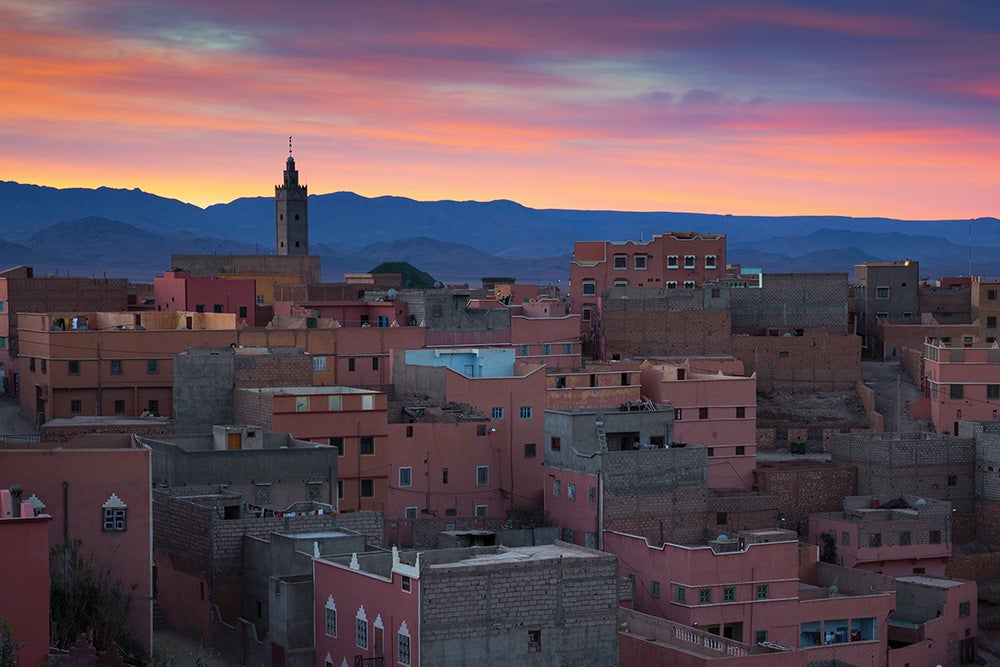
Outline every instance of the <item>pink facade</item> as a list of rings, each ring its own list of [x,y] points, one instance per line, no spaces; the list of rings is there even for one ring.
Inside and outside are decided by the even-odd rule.
[[[407,309],[408,304],[404,301],[308,301],[295,303],[289,302],[275,302],[275,316],[292,317],[335,320],[337,326],[349,328],[356,327],[395,327],[407,325]]]
[[[581,364],[581,345],[579,337],[579,314],[565,314],[565,305],[561,302],[547,300],[523,305],[517,308],[512,308],[510,340],[519,360],[542,363],[551,368],[578,368]],[[519,310],[524,314],[514,314]]]
[[[51,516],[48,540],[51,545],[62,545],[67,540],[81,539],[84,552],[94,556],[99,566],[110,567],[127,587],[134,586],[131,635],[146,652],[150,651],[152,632],[152,544],[150,451],[133,436],[119,435],[85,435],[65,443],[36,445],[29,449],[0,448],[0,487],[8,487],[16,482],[22,486],[24,495]]]
[[[767,543],[739,543],[745,548],[726,552],[718,552],[710,546],[693,547],[671,544],[655,547],[642,538],[610,531],[604,534],[604,549],[619,556],[620,573],[635,579],[634,607],[636,611],[664,618],[748,644],[766,640],[789,646],[798,646],[798,545],[793,534],[786,531],[772,531],[778,541]]]
[[[544,481],[545,505],[546,517],[549,522],[562,528],[564,541],[591,548],[599,548],[599,536],[602,530],[599,500],[600,479],[597,475],[566,469],[547,467]]]
[[[0,550],[0,619],[5,619],[10,623],[13,640],[24,644],[17,652],[21,665],[41,665],[49,654],[49,524],[52,518],[46,514],[35,516],[34,508],[29,502],[14,508],[9,490],[3,487],[0,491],[0,544],[4,545]]]
[[[978,629],[977,586],[975,582],[945,579],[928,576],[909,576],[896,579],[897,606],[889,625],[889,638],[908,643],[889,650],[888,667],[901,667],[925,664],[945,665],[974,664],[976,655],[976,638]]]
[[[393,443],[387,453],[388,485],[388,499],[384,509],[388,526],[387,540],[403,547],[414,546],[412,520],[429,518],[505,516],[511,506],[509,472],[513,457],[526,457],[525,451],[507,451],[503,433],[492,421],[434,421],[434,414],[442,416],[441,410],[427,410],[428,422],[417,419],[389,425],[389,442]],[[542,460],[541,448],[526,458],[533,462]]]
[[[601,293],[613,286],[672,288],[696,287],[723,278],[726,265],[726,237],[722,234],[702,234],[690,232],[671,232],[653,235],[650,241],[630,241],[620,242],[598,241],[574,243],[574,256],[570,266],[570,301],[573,313],[581,313],[581,331],[589,331],[601,314]]]
[[[732,488],[748,490],[752,489],[756,455],[756,376],[746,377],[692,371],[687,363],[663,363],[643,362],[641,380],[643,395],[658,404],[669,404],[674,408],[675,442],[700,445],[709,448],[709,488]]]
[[[215,277],[194,276],[182,271],[169,271],[160,276],[154,277],[154,297],[157,311],[189,311],[201,313],[230,313],[237,316],[239,326],[256,326],[256,285],[253,279],[226,279]]]
[[[331,664],[338,667],[345,661],[352,666],[358,654],[368,659],[385,659],[374,664],[419,666],[420,588],[419,572],[417,568],[399,562],[394,551],[381,574],[353,569],[349,566],[322,559],[314,559],[315,665],[321,667]]]
[[[927,394],[930,398],[931,419],[937,432],[958,435],[958,420],[980,421],[997,420],[1000,416],[1000,351],[991,346],[962,347],[928,342],[924,349],[924,371]]]

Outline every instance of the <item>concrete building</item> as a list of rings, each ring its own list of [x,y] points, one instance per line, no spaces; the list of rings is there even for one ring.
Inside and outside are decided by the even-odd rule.
[[[897,324],[915,324],[919,322],[919,303],[918,299],[919,265],[917,261],[907,259],[893,262],[872,262],[854,265],[854,301],[856,313],[856,333],[861,336],[863,349],[870,353],[882,349],[875,328],[876,321],[882,319]]]
[[[298,173],[291,151],[291,141],[282,184],[275,186],[275,196],[276,214],[275,218],[276,232],[276,254],[280,256],[308,256],[308,199],[307,186],[299,184]]]
[[[74,540],[81,540],[83,556],[93,556],[97,568],[110,570],[132,594],[132,613],[129,631],[138,646],[149,653],[152,640],[152,601],[153,596],[150,450],[131,435],[86,435],[67,442],[33,444],[29,446],[0,445],[0,488],[8,488],[18,483],[23,489],[22,502],[30,503],[37,514],[47,514],[53,518],[47,524],[49,546],[69,545]]]
[[[912,575],[897,578],[895,582],[897,606],[889,618],[888,636],[891,643],[888,655],[890,667],[924,664],[959,665],[976,664],[976,638],[978,629],[977,586],[975,582],[941,578],[927,575]]]
[[[951,527],[952,506],[949,502],[904,495],[898,498],[880,498],[872,496],[852,496],[844,499],[842,512],[812,514],[809,519],[809,541],[817,544],[824,559],[840,565],[886,574],[895,578],[917,574],[943,577],[952,550]]]
[[[34,313],[57,312],[75,309],[86,311],[124,311],[128,308],[127,281],[123,279],[58,277],[53,276],[35,277],[33,267],[19,266],[0,272],[0,393],[17,395],[19,391],[19,370],[17,360],[19,353],[19,313]]]
[[[958,434],[959,420],[992,421],[1000,418],[1000,350],[995,343],[989,346],[975,345],[954,345],[935,340],[926,343],[924,347],[924,374],[926,392],[930,399],[930,415],[936,432]]]
[[[674,411],[674,442],[707,447],[709,465],[708,478],[709,488],[728,488],[752,490],[756,455],[756,378],[724,374],[720,370],[716,373],[697,372],[691,368],[690,363],[662,363],[647,361],[641,365],[642,394],[656,404],[668,404]]]
[[[309,442],[296,439],[285,432],[274,433],[266,431],[260,425],[236,425],[232,426],[215,426],[211,434],[139,438],[152,452],[152,481],[161,488],[201,487],[224,483],[228,491],[249,499],[260,509],[279,510],[298,502],[321,502],[337,508],[338,470],[338,452],[328,447],[318,447]]]
[[[545,432],[546,378],[544,365],[516,361],[514,349],[453,348],[449,349],[397,351],[394,356],[393,377],[397,398],[405,402],[418,398],[430,405],[452,403],[473,406],[490,419],[486,437],[492,460],[484,471],[481,462],[473,467],[470,462],[459,471],[452,470],[450,474],[476,480],[479,486],[498,484],[508,496],[507,510],[519,509],[533,510],[542,508],[542,456],[527,457],[523,454],[530,450],[539,451]]]
[[[231,313],[237,316],[237,326],[257,326],[256,309],[256,285],[254,279],[225,279],[217,277],[194,276],[184,271],[167,271],[161,276],[154,277],[154,295],[156,310],[169,312],[188,311],[199,313]]]
[[[618,664],[617,625],[619,590],[615,556],[558,542],[553,545],[515,548],[485,547],[412,552],[370,553],[314,560],[315,598],[316,666],[354,664],[357,659],[404,666],[473,664],[530,666],[583,664],[608,667]]]
[[[849,285],[847,273],[763,273],[759,288],[731,289],[729,295],[733,334],[768,335],[770,329],[793,332],[807,329],[842,335],[847,334]]]
[[[18,659],[25,665],[42,664],[48,658],[50,641],[49,596],[50,583],[49,562],[49,523],[52,517],[42,511],[36,512],[35,505],[22,497],[20,484],[13,484],[12,489],[0,488],[0,543],[5,545],[0,551],[0,616],[10,623],[9,628],[0,627],[0,642],[6,643],[12,641],[20,644],[17,653]]]
[[[599,548],[601,536],[605,530],[618,530],[645,536],[653,542],[671,541],[684,543],[702,540],[707,512],[707,449],[700,447],[671,447],[674,426],[672,409],[662,410],[583,409],[567,411],[545,411],[545,509],[548,520],[562,527],[565,541]]]
[[[973,279],[970,289],[971,295],[970,313],[972,321],[978,323],[978,339],[988,344],[994,344],[1000,335],[998,325],[1000,321],[1000,281],[994,280],[986,280],[980,277]]]
[[[603,316],[603,295],[610,287],[643,287],[667,289],[692,289],[723,278],[726,265],[726,237],[722,234],[703,234],[695,232],[666,232],[654,235],[649,241],[578,241],[574,243],[573,261],[570,266],[570,299],[573,312],[581,314],[581,333],[588,333]]]
[[[329,445],[337,450],[336,502],[330,487],[329,502],[340,508],[361,511],[384,511],[386,507],[389,481],[388,457],[387,398],[385,393],[348,387],[286,387],[282,388],[249,388],[235,390],[234,414],[238,422],[260,424],[265,430],[291,433],[294,438],[311,442],[313,450],[319,445]],[[323,477],[329,472],[324,469],[313,469],[313,475]]]
[[[22,412],[35,418],[40,424],[50,419],[89,415],[137,416],[144,413],[172,415],[173,355],[190,347],[205,346],[228,346],[236,342],[235,316],[231,314],[167,312],[118,313],[70,311],[45,314],[22,313],[20,317],[22,384],[20,403]]]
[[[976,443],[972,436],[958,438],[948,435],[922,434],[888,434],[856,433],[834,435],[832,439],[832,459],[834,463],[853,465],[857,470],[857,495],[897,498],[907,494],[921,498],[949,501],[955,511],[952,520],[952,542],[959,545],[975,537],[975,483]]]

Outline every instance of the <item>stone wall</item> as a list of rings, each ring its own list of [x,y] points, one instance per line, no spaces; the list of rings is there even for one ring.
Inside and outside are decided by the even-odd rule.
[[[777,498],[777,507],[784,520],[780,525],[790,530],[796,530],[802,538],[808,533],[808,517],[810,513],[840,511],[844,497],[856,495],[857,471],[853,466],[803,460],[790,462],[758,463],[756,470],[756,488]]]

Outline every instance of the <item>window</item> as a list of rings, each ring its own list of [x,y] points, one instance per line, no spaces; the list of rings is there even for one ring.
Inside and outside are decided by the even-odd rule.
[[[68,375],[80,375],[80,362],[76,360],[68,361]]]
[[[147,374],[155,374],[159,373],[159,359],[148,359],[147,362]]]
[[[957,476],[955,475],[948,475],[947,478],[947,486],[951,486],[952,487],[957,485]]]
[[[841,546],[850,546],[850,533],[845,531],[841,532]]]
[[[0,300],[0,312],[4,312],[4,310],[5,302],[2,300]]]
[[[360,454],[363,455],[375,455],[374,436],[361,436],[359,440]]]
[[[553,497],[557,498],[561,497],[561,480],[553,480],[552,489],[552,493]]]
[[[341,500],[344,498],[344,480],[337,480],[337,498]]]
[[[338,450],[338,455],[343,457],[344,453],[344,437],[330,437],[329,442],[330,446],[336,447]]]
[[[682,408],[675,408],[674,411],[674,417],[675,421],[681,421],[683,417],[683,412]]]
[[[399,487],[408,487],[412,486],[412,467],[400,467],[398,471],[398,483]]]
[[[523,344],[519,345],[519,350],[518,355],[521,356],[528,356],[529,354],[529,345],[528,345]]]
[[[363,606],[359,611],[358,615],[356,618],[356,635],[355,639],[357,648],[368,649],[368,631],[367,620],[364,614]]]
[[[147,408],[148,412],[155,415],[159,414],[159,405],[158,400],[149,400],[147,404]]]
[[[331,411],[340,411],[342,408],[342,396],[338,395],[332,395],[328,397],[328,403],[327,408]]]
[[[736,588],[731,586],[723,588],[723,602],[736,602]]]
[[[699,590],[699,604],[712,604],[713,592],[711,588],[703,588]]]
[[[910,531],[904,531],[899,534],[899,544],[904,546],[912,544],[912,537]]]
[[[216,313],[223,313],[223,304],[214,304],[213,307],[213,312]]]
[[[264,296],[265,295],[260,294],[256,295],[255,301],[257,305],[264,305],[265,301]]]
[[[684,281],[684,286],[683,284],[684,289],[694,289],[695,287],[695,282],[693,281]]]
[[[675,602],[678,604],[685,604],[686,598],[686,589],[682,587],[678,586],[675,589]]]
[[[331,594],[325,606],[325,634],[330,637],[337,638],[337,633],[336,621],[337,619],[336,607]]]
[[[717,268],[716,265],[716,255],[705,255],[705,269],[713,269]]]
[[[327,360],[325,356],[315,356],[312,358],[313,364],[313,371],[316,372],[322,371],[326,371],[327,367]]]
[[[404,518],[409,520],[416,519],[418,516],[419,511],[418,507],[414,506],[409,506],[404,508]]]
[[[581,282],[582,288],[582,294],[585,296],[592,296],[596,295],[596,280],[585,280]]]
[[[890,288],[886,286],[880,286],[876,288],[876,299],[889,299],[889,292]]]
[[[413,436],[414,431],[413,429],[413,425],[407,425],[406,428],[405,433],[405,437],[408,438],[412,438]]]
[[[475,505],[474,512],[474,516],[479,517],[484,517],[488,516],[488,505]]]
[[[722,526],[727,524],[727,512],[716,512],[716,525]]]
[[[566,497],[571,500],[575,499],[575,483],[569,482],[567,484],[567,490]]]
[[[768,630],[756,630],[755,633],[755,643],[757,644],[766,643],[768,640]]]
[[[667,263],[666,265],[668,269],[674,269],[678,268],[678,255],[667,255]]]
[[[707,456],[709,457],[713,457],[714,455],[714,447],[707,447]]]
[[[372,370],[374,371],[378,371],[379,369],[379,358],[377,357],[372,357]]]
[[[677,289],[678,282],[674,281],[667,281],[666,284],[666,288],[669,289]]]
[[[550,440],[550,447],[552,451],[561,451],[561,441],[559,437],[552,436]]]
[[[971,613],[971,601],[964,601],[959,603],[959,617],[963,618],[965,617],[969,617]]]
[[[541,353],[544,357],[545,356],[551,355],[551,344],[541,344]]]
[[[238,316],[243,319],[247,318],[247,314],[248,310],[246,306],[240,306],[239,308],[239,312]]]
[[[528,419],[532,418],[532,406],[520,406],[520,419]]]
[[[881,533],[873,533],[869,535],[869,548],[878,548],[882,546],[882,537]]]
[[[987,290],[987,300],[997,300],[997,290],[995,289],[989,289],[991,290]]]
[[[355,370],[355,359],[353,358],[349,358],[348,361],[348,371],[350,372],[354,372]]]
[[[442,484],[448,484],[448,469],[443,467],[442,472]]]
[[[412,592],[412,582],[410,577],[406,576],[401,576],[401,590],[408,593]]]
[[[781,350],[783,351],[779,351],[779,358],[788,358],[789,356],[789,351],[785,350]]]
[[[564,343],[563,346],[563,354],[573,354],[573,344],[571,343]]]
[[[110,360],[110,371],[112,375],[120,375],[123,373],[122,362],[121,360]]]
[[[406,623],[404,620],[397,636],[397,662],[402,665],[407,666],[411,665],[410,652],[410,637],[407,631]]]
[[[102,505],[103,513],[103,530],[107,532],[121,532],[126,530],[126,515],[127,505],[113,492],[108,500]]]
[[[480,486],[489,484],[489,466],[477,466],[476,471],[476,484]]]
[[[706,407],[699,407],[699,419],[702,420],[708,419],[709,415],[709,409]]]
[[[756,599],[760,600],[765,599],[769,599],[769,584],[757,584],[756,589]]]
[[[588,486],[588,504],[596,504],[596,487],[592,486]]]
[[[929,533],[929,538],[928,540],[930,544],[941,544],[941,530],[930,530]]]
[[[34,373],[35,369],[35,358],[29,358],[28,363],[29,371]]]
[[[741,445],[740,446],[736,446],[734,449],[734,454],[737,456],[741,456],[745,455],[745,446]]]
[[[960,384],[950,384],[950,399],[960,399],[964,398],[964,385]]]
[[[742,406],[738,407],[736,407],[736,418],[737,418],[741,419],[746,417],[746,408]]]
[[[81,400],[74,400],[76,399],[70,401],[70,411],[73,413],[78,413],[82,412],[82,404]]]
[[[297,396],[295,399],[295,412],[304,412],[309,410],[309,397],[305,396]]]
[[[491,415],[492,419],[504,419],[504,407],[491,407]]]
[[[524,446],[524,458],[536,458],[536,443],[526,443]]]
[[[40,371],[42,374],[46,374],[47,370],[47,360],[43,358],[43,359],[40,360]]]
[[[684,255],[684,268],[689,269],[695,269],[695,255]]]
[[[114,400],[114,414],[125,414],[125,400]]]
[[[592,321],[593,311],[592,307],[587,306],[582,308],[582,316],[581,314],[582,321]]]
[[[987,328],[992,329],[997,329],[997,320],[996,316],[987,316],[986,321]]]
[[[255,502],[262,504],[266,504],[271,502],[271,484],[255,484]]]
[[[613,259],[613,266],[615,270],[624,270],[628,268],[628,259],[627,255],[615,255]]]
[[[541,652],[541,629],[530,629],[528,632],[528,652]]]
[[[711,293],[711,298],[716,299],[720,298],[721,296],[721,289],[719,288],[712,288]]]
[[[203,304],[197,304],[195,307],[195,312],[198,313],[204,313],[205,311],[205,305]]]
[[[1000,399],[1000,384],[987,384],[987,399]]]
[[[650,580],[650,596],[654,598],[660,598],[660,582],[656,580]]]
[[[645,270],[647,267],[647,256],[643,255],[635,255],[633,259],[634,260],[633,265],[635,270]]]

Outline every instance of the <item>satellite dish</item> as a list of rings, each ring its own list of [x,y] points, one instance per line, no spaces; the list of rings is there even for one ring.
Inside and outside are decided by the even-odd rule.
[[[397,295],[397,290],[394,288],[389,288],[387,291],[387,297],[390,301],[394,301],[396,299]]]
[[[839,589],[837,585],[833,584],[834,585],[830,585],[828,590],[830,596],[835,596],[839,593]]]
[[[726,541],[728,541],[728,536],[725,534],[719,534],[717,538],[717,541],[721,542]]]

